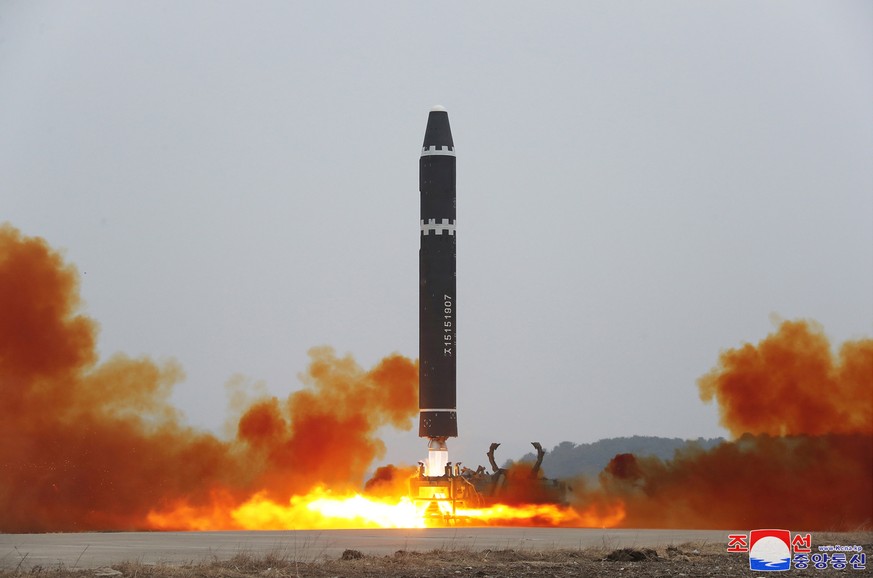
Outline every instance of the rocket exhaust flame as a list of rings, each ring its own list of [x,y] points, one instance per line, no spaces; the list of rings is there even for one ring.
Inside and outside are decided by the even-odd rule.
[[[430,438],[428,445],[428,456],[425,475],[430,476],[440,476],[445,475],[448,463],[448,450],[444,439],[436,438]]]

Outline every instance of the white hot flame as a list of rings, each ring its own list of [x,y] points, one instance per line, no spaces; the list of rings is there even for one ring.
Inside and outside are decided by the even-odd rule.
[[[441,476],[445,474],[445,468],[448,461],[448,451],[445,449],[431,449],[428,451],[427,468],[427,476]]]
[[[446,474],[445,469],[448,462],[448,450],[445,442],[445,438],[430,438],[428,444],[428,457],[426,467],[426,476],[442,476]]]

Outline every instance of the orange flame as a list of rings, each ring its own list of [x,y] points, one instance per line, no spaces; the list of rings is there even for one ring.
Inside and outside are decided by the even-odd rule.
[[[603,512],[594,506],[579,510],[563,505],[546,503],[510,505],[498,504],[487,508],[473,509],[459,509],[456,514],[462,518],[467,518],[470,525],[505,525],[607,528],[619,525],[623,520],[626,514],[623,503],[616,501]]]
[[[225,509],[220,500],[209,507],[198,509],[182,504],[169,511],[148,513],[148,521],[153,528],[164,530],[212,530],[231,529],[254,530],[310,529],[422,528],[443,526],[447,523],[475,526],[508,525],[586,527],[612,527],[620,524],[625,515],[624,505],[618,501],[602,512],[593,507],[583,511],[555,504],[526,504],[516,505],[496,504],[486,508],[457,509],[455,519],[431,518],[426,513],[427,503],[415,503],[407,497],[372,497],[356,493],[337,495],[325,488],[320,487],[305,495],[292,497],[285,505],[268,499],[262,492],[257,494],[239,506]]]

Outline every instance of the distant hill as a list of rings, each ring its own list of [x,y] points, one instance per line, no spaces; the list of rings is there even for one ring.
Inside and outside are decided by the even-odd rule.
[[[630,453],[640,456],[655,456],[664,460],[672,459],[677,450],[692,447],[696,447],[707,450],[724,442],[724,438],[699,438],[695,440],[685,440],[678,438],[666,438],[650,436],[634,436],[604,439],[593,443],[577,444],[567,441],[562,442],[546,453],[542,467],[547,477],[560,479],[576,477],[582,475],[598,475],[614,456],[621,453]],[[527,453],[518,461],[525,462],[533,462],[536,458],[535,453]],[[513,460],[509,460],[506,465],[511,464]]]

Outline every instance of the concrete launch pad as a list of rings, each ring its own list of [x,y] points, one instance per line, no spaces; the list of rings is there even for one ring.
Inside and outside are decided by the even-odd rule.
[[[35,567],[97,568],[131,560],[148,564],[197,562],[230,558],[239,553],[258,555],[273,553],[303,562],[339,558],[345,549],[354,549],[370,555],[389,555],[399,550],[429,551],[437,549],[458,550],[510,549],[529,550],[640,547],[660,547],[691,542],[726,544],[729,531],[535,528],[431,528],[425,529],[187,532],[71,533],[45,534],[0,534],[0,568],[25,570]]]

